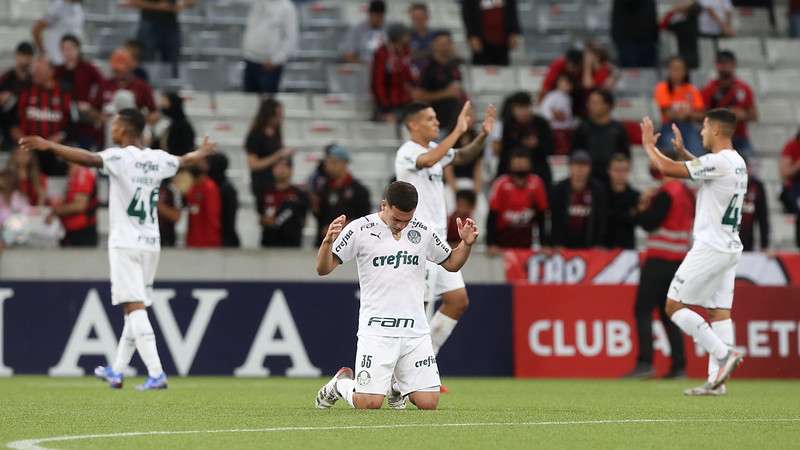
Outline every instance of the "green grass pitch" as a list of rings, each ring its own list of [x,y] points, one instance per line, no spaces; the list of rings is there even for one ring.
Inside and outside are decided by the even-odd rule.
[[[0,380],[0,447],[63,449],[228,449],[297,448],[397,449],[616,448],[733,449],[800,448],[800,381],[733,380],[727,396],[718,398],[683,398],[681,389],[697,384],[697,380],[655,381],[532,380],[444,378],[451,392],[442,396],[439,411],[402,410],[354,411],[339,403],[332,410],[315,410],[312,401],[323,379],[245,379],[193,377],[173,377],[168,391],[139,393],[132,388],[142,379],[129,379],[124,390],[114,392],[92,378],[58,379],[43,377],[19,376]],[[43,438],[115,434],[68,440],[35,441]]]

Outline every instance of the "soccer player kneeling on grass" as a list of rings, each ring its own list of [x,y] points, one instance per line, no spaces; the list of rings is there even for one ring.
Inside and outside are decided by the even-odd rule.
[[[680,132],[673,124],[675,150],[688,161],[678,162],[666,157],[656,147],[657,136],[653,131],[653,123],[646,117],[641,124],[643,145],[652,163],[666,176],[677,178],[689,178],[703,182],[697,195],[692,247],[677,270],[670,285],[665,310],[675,324],[709,353],[709,378],[704,385],[684,391],[685,395],[721,395],[725,393],[725,382],[743,358],[743,354],[734,348],[734,332],[731,317],[736,267],[743,249],[739,235],[742,207],[748,184],[747,168],[745,162],[732,146],[732,138],[736,125],[736,115],[728,109],[714,109],[707,113],[701,132],[703,145],[710,153],[696,158],[685,150]],[[691,309],[687,305],[699,306],[706,309],[711,325]]]
[[[394,409],[404,409],[406,396],[420,409],[436,409],[439,398],[440,378],[424,309],[426,261],[430,261],[453,273],[460,270],[467,260],[478,235],[477,227],[471,219],[456,222],[461,242],[452,250],[443,236],[436,235],[430,225],[414,217],[418,201],[417,189],[410,183],[396,181],[387,188],[380,212],[356,219],[345,226],[346,216],[340,216],[331,223],[317,254],[317,272],[323,276],[329,274],[339,265],[355,258],[358,269],[361,297],[355,374],[351,368],[341,368],[332,379],[319,390],[316,400],[317,408],[330,408],[339,398],[344,398],[351,407],[362,409],[376,409],[381,407],[387,393],[389,406]]]
[[[110,266],[112,304],[122,306],[125,322],[113,366],[95,368],[95,376],[109,383],[112,388],[121,388],[123,384],[122,370],[127,367],[136,349],[148,370],[148,379],[138,390],[163,389],[167,387],[167,378],[163,371],[156,345],[154,333],[145,308],[152,304],[152,288],[160,254],[160,241],[157,206],[161,180],[174,176],[180,167],[196,164],[213,152],[214,145],[206,138],[200,148],[180,157],[158,150],[143,148],[142,135],[145,125],[145,118],[137,109],[123,109],[112,121],[112,140],[116,146],[97,153],[52,142],[37,136],[24,137],[20,141],[21,148],[28,150],[50,151],[62,159],[82,166],[98,168],[108,174],[110,182],[109,204],[110,230],[108,245]]]

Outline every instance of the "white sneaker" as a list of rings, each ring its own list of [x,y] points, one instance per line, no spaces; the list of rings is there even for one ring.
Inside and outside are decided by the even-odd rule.
[[[333,378],[320,388],[315,400],[315,406],[319,409],[327,409],[332,407],[341,397],[336,389],[336,382],[340,379],[346,378],[353,379],[354,377],[352,369],[345,367],[341,367],[333,377]]]
[[[720,367],[717,378],[712,384],[712,389],[716,389],[726,381],[737,367],[741,364],[745,354],[735,349],[730,349],[726,357],[718,361],[719,367]]]
[[[689,396],[719,396],[726,395],[727,391],[724,383],[720,385],[715,390],[712,386],[712,383],[706,381],[703,385],[688,389],[684,390],[684,395]]]
[[[396,390],[392,387],[387,395],[387,403],[390,409],[398,410],[402,410],[406,409],[406,396],[402,396],[400,392]]]

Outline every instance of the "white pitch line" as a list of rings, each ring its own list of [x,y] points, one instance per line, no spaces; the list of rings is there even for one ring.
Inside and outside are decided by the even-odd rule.
[[[8,443],[6,447],[17,450],[54,450],[38,445],[43,443],[108,438],[151,436],[231,433],[256,433],[310,431],[365,430],[415,428],[489,427],[514,426],[550,426],[583,425],[628,424],[674,423],[731,423],[754,422],[800,422],[800,418],[704,419],[700,418],[688,419],[615,419],[572,421],[509,422],[448,423],[437,424],[433,423],[417,424],[369,425],[335,426],[321,426],[279,427],[243,429],[199,430],[171,431],[151,431],[82,435],[62,436],[13,441]]]

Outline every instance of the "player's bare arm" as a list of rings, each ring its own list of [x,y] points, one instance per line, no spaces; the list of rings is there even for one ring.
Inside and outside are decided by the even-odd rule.
[[[685,147],[682,135],[677,125],[673,123],[672,128],[674,137],[672,141],[673,148],[677,152],[678,158],[682,160],[689,161],[697,158],[688,151]]]
[[[205,159],[215,151],[216,147],[216,143],[210,140],[208,136],[205,136],[201,145],[195,150],[180,157],[179,159],[180,163],[180,167],[184,167],[196,165],[201,161]]]
[[[431,167],[437,163],[446,156],[449,151],[454,147],[461,135],[465,133],[469,128],[471,120],[471,114],[472,110],[470,101],[467,101],[462,108],[453,131],[435,148],[418,157],[416,163],[418,169]]]
[[[66,146],[43,138],[38,136],[27,136],[21,138],[19,141],[20,146],[27,151],[45,151],[50,150],[57,156],[66,161],[87,167],[103,168],[103,161],[100,155],[81,148]]]
[[[345,215],[339,215],[329,226],[326,234],[318,250],[316,270],[319,276],[324,276],[332,272],[340,263],[338,258],[333,254],[332,247],[333,243],[339,235],[346,224],[346,219]]]
[[[494,105],[489,105],[486,110],[485,116],[479,135],[470,143],[462,148],[458,149],[454,161],[457,164],[465,164],[470,162],[478,156],[485,147],[485,141],[493,129],[496,119],[496,109]]]
[[[476,224],[472,219],[468,218],[464,221],[457,217],[456,224],[461,241],[457,247],[453,249],[450,256],[440,265],[450,272],[456,272],[461,269],[466,262],[470,255],[472,246],[476,241],[479,234]]]
[[[642,133],[642,140],[643,146],[647,153],[650,160],[663,175],[675,178],[690,178],[688,170],[684,163],[675,161],[665,156],[656,146],[657,139],[661,135],[655,133],[653,123],[649,117],[645,117],[642,121],[640,125]]]

